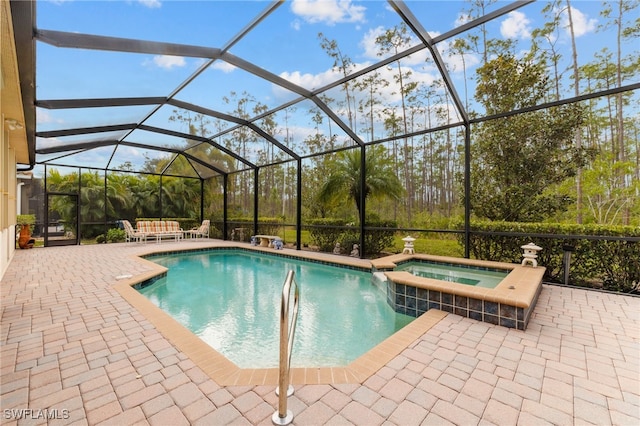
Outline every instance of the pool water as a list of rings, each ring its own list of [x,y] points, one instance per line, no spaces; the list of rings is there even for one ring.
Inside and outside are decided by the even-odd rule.
[[[469,266],[463,266],[424,261],[411,261],[398,265],[395,271],[406,271],[416,276],[435,279],[480,287],[493,288],[507,276],[508,271],[504,270],[498,270],[477,268]]]
[[[139,290],[147,298],[241,368],[269,368],[278,366],[279,354],[279,321],[282,287],[288,271],[293,269],[300,291],[300,309],[291,362],[293,367],[345,366],[415,319],[409,316],[397,313],[386,303],[386,294],[372,283],[372,273],[272,255],[262,255],[244,250],[213,250],[204,252],[153,256],[148,259],[168,268],[167,275]]]

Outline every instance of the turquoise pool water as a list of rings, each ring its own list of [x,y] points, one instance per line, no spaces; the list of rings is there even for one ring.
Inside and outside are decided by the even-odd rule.
[[[272,255],[263,255],[243,250],[213,250],[213,251],[154,256],[147,259],[169,268],[166,276],[139,290],[147,298],[241,368],[269,368],[278,366],[279,352],[279,318],[282,287],[288,271],[293,269],[300,291],[300,308],[292,358],[292,367],[345,366],[412,321],[412,317],[397,313],[387,304],[385,293],[373,284],[371,273]]]
[[[508,271],[502,270],[483,269],[474,267],[439,263],[426,261],[411,261],[398,265],[395,271],[406,271],[417,276],[452,282],[480,287],[493,288],[499,283],[508,275]]]

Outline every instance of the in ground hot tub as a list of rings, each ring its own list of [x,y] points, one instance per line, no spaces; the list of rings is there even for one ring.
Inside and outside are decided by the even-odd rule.
[[[395,271],[406,271],[416,276],[480,287],[495,288],[510,272],[510,270],[448,263],[437,262],[420,259],[412,259],[412,260],[398,263]]]
[[[399,254],[371,261],[375,272],[383,272],[386,279],[387,301],[396,311],[417,317],[430,309],[437,309],[485,322],[522,330],[525,330],[542,287],[542,279],[545,271],[545,267],[536,267],[505,263],[417,254]],[[451,274],[441,272],[431,277],[416,275],[402,269],[402,264],[414,264],[429,263],[452,268],[470,268],[480,271],[500,272],[503,276],[493,288],[438,279]]]

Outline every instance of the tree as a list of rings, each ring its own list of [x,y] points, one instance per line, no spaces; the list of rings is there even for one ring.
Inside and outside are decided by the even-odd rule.
[[[378,47],[377,56],[383,56],[390,54],[396,55],[410,46],[412,40],[407,26],[402,23],[390,29],[376,38],[375,42]],[[399,90],[401,112],[402,132],[405,135],[409,133],[408,122],[407,99],[410,95],[418,86],[417,82],[411,82],[412,71],[409,69],[403,69],[400,58],[395,61],[398,73],[394,75],[394,80],[398,86]],[[413,159],[408,144],[408,140],[405,136],[403,139],[403,161],[404,167],[401,167],[404,178],[404,183],[409,193],[406,202],[406,209],[409,222],[411,219],[413,204],[413,180],[411,179],[410,172],[413,168]]]
[[[361,194],[365,199],[370,196],[375,197],[387,197],[398,201],[405,191],[400,181],[396,175],[391,161],[383,146],[369,146],[367,150],[365,166],[365,186],[361,189],[361,149],[354,149],[340,152],[331,172],[322,186],[317,199],[322,203],[327,203],[340,198],[346,199],[350,198],[354,200],[360,217],[361,207]]]
[[[253,178],[253,174],[246,173],[235,173],[230,175],[228,191],[230,198],[230,204],[241,205],[244,214],[248,213],[253,202],[251,185]],[[226,135],[225,144],[226,148],[236,153],[241,157],[246,159],[250,159],[253,152],[251,147],[257,145],[258,141],[256,134],[246,126],[239,126]],[[239,94],[235,91],[231,91],[229,96],[224,96],[222,100],[232,108],[229,114],[241,119],[250,119],[252,107],[256,105],[256,98],[246,91]],[[245,166],[238,159],[234,168],[240,169]]]
[[[576,39],[573,18],[572,7],[570,4],[570,0],[566,0],[567,4],[567,12],[571,37],[572,47],[573,75],[574,92],[575,96],[579,96],[580,92],[580,76],[577,55]],[[576,197],[577,223],[582,223],[583,219],[581,212],[583,200],[582,179],[582,169],[578,168],[576,175]],[[582,132],[580,128],[578,128],[575,135],[577,148],[580,149],[582,145]]]
[[[187,217],[194,218],[199,218],[200,214],[200,184],[199,180],[186,178],[170,177],[164,176],[162,182],[162,217],[177,218]]]
[[[383,79],[377,70],[366,75],[362,78],[354,83],[354,88],[358,90],[362,93],[362,97],[360,97],[357,110],[360,114],[364,128],[363,130],[369,133],[369,141],[375,140],[376,120],[380,115],[379,107],[382,101],[381,96],[381,89],[388,86],[389,82]]]
[[[134,175],[115,172],[107,173],[107,219],[122,219],[135,220],[136,215],[133,209],[137,195],[133,193],[133,188],[138,185],[133,184],[134,181],[139,181],[138,177]]]
[[[482,56],[483,60],[483,64],[487,64],[490,51],[490,47],[492,40],[487,40],[488,31],[485,23],[480,26],[481,36],[470,34],[469,37],[470,46],[474,47],[474,51]],[[486,9],[490,7],[497,0],[468,0],[471,5],[471,9],[465,12],[467,20],[470,20],[484,16],[486,13]]]
[[[622,52],[622,42],[628,40],[633,40],[637,43],[638,34],[640,33],[640,19],[635,11],[640,4],[639,0],[616,0],[616,1],[604,3],[605,8],[600,14],[606,19],[611,21],[605,24],[605,28],[609,26],[615,26],[617,34],[616,40],[615,59],[615,85],[618,87],[622,85],[623,75],[630,71],[633,76],[637,75],[637,56],[637,52],[634,52],[632,57],[628,59],[623,57]],[[627,157],[626,147],[625,122],[623,108],[624,104],[623,93],[618,93],[615,97],[616,110],[614,151],[617,161],[626,161]],[[629,211],[626,209],[624,223],[629,224]],[[619,176],[623,187],[626,186],[626,180],[624,176]],[[629,69],[626,65],[627,61],[632,65]],[[632,18],[628,21],[624,21],[627,16]]]
[[[318,36],[321,47],[333,60],[332,68],[342,74],[343,77],[347,78],[356,67],[350,57],[344,54],[341,50],[336,40],[330,40],[325,37],[323,33],[319,33]],[[345,93],[344,108],[345,106],[349,126],[355,131],[357,130],[356,126],[354,102],[351,87],[352,83],[348,80],[342,84],[342,89]]]
[[[620,162],[622,161],[612,162],[611,158],[614,154],[606,153],[598,156],[589,170],[585,171],[584,177],[585,213],[585,217],[589,223],[606,224],[614,224],[623,223],[621,217],[626,209],[634,208],[635,195],[640,187],[640,182],[634,182],[628,187],[621,187],[618,183],[618,175],[632,175],[634,165],[631,161]]]
[[[547,60],[551,61],[553,73],[553,78],[555,82],[555,96],[556,100],[560,100],[561,91],[560,87],[564,71],[560,72],[559,68],[562,57],[560,46],[561,41],[562,17],[566,10],[561,7],[562,0],[552,0],[545,5],[542,10],[546,18],[543,27],[532,31],[532,49],[539,50],[541,55]],[[570,33],[573,34],[573,29],[571,17],[571,13],[567,12],[569,19],[569,23]],[[572,36],[572,47],[575,47],[575,40]],[[576,56],[573,57],[577,60]]]
[[[476,129],[472,153],[472,177],[471,202],[474,213],[491,220],[526,221],[541,221],[557,212],[566,211],[572,200],[567,196],[556,192],[555,187],[568,178],[575,176],[577,169],[585,163],[588,158],[586,151],[575,147],[573,137],[583,118],[582,108],[576,104],[561,106],[539,111],[534,111],[484,122]],[[543,62],[517,58],[509,53],[504,53],[481,67],[478,71],[478,82],[475,99],[484,105],[488,116],[535,106],[544,101],[550,92],[549,87],[550,81],[545,70],[546,66]]]

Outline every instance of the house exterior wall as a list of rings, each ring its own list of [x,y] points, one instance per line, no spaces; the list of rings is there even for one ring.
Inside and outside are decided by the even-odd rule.
[[[24,163],[29,163],[28,146],[24,121],[24,113],[20,85],[11,10],[9,1],[1,1],[0,6],[0,55],[1,59],[0,76],[0,129],[0,281],[4,275],[14,255],[16,248],[17,198],[17,167],[20,163],[24,169]]]
[[[0,269],[0,279],[4,274],[15,252],[17,198],[16,197],[17,190],[16,177],[16,161],[15,152],[11,145],[11,131],[3,124],[1,140],[0,159]],[[2,114],[2,123],[4,123],[4,114]]]

